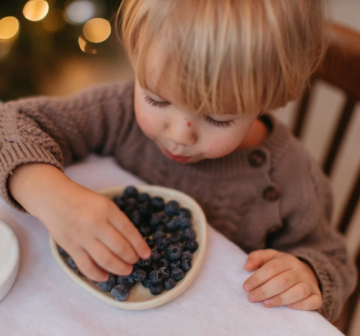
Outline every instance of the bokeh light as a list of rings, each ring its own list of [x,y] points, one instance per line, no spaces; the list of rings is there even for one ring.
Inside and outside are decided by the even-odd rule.
[[[0,39],[4,39],[5,40],[10,39],[16,35],[19,30],[19,21],[14,17],[10,16],[4,18],[0,20]]]
[[[89,21],[84,25],[83,29],[83,33],[86,39],[91,42],[94,43],[99,43],[104,41],[110,36],[111,32],[111,27],[110,22],[106,20],[101,18],[94,18]]]
[[[95,12],[95,8],[94,4],[90,1],[82,0],[77,0],[79,1],[74,1],[72,2],[68,5],[67,6],[65,10],[65,18],[71,23],[78,24],[82,24],[86,22],[94,16]]]
[[[97,54],[97,50],[88,42],[87,42],[83,36],[80,36],[78,40],[80,48],[83,52],[91,54]]]
[[[45,18],[48,13],[49,9],[49,4],[44,0],[29,0],[24,7],[23,11],[24,17],[31,21],[39,21]]]

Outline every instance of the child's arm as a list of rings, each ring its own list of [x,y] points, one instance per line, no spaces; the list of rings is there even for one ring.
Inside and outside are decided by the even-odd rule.
[[[74,159],[84,157],[91,151],[106,154],[111,154],[116,140],[120,140],[131,121],[132,111],[126,110],[126,104],[131,105],[131,94],[118,84],[94,89],[68,99],[40,98],[21,100],[3,105],[0,109],[0,124],[2,128],[0,143],[0,160],[1,164],[0,183],[1,196],[18,209],[24,209],[41,219],[54,238],[74,259],[81,272],[96,281],[102,281],[107,276],[103,269],[116,274],[129,274],[133,268],[129,265],[135,263],[139,257],[146,258],[150,256],[150,250],[138,232],[123,213],[108,199],[73,182],[61,172],[63,160],[68,163]]]
[[[288,181],[280,187],[283,197],[291,197],[294,193],[301,197],[288,201],[286,207],[280,203],[280,210],[283,216],[282,228],[269,236],[268,250],[255,251],[250,254],[244,267],[249,271],[257,271],[244,282],[244,289],[249,291],[249,301],[254,294],[254,302],[262,302],[267,307],[286,305],[291,308],[305,310],[316,310],[329,320],[334,320],[340,313],[343,305],[354,289],[356,284],[356,269],[354,261],[348,256],[344,237],[330,226],[332,207],[331,187],[328,180],[323,174],[317,164],[304,156],[301,163],[290,154],[284,166],[284,171],[279,170],[271,177],[275,181]]]

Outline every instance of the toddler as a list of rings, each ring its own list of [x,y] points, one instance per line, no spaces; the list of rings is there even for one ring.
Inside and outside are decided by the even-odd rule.
[[[110,200],[71,181],[63,172],[63,166],[84,158],[91,152],[106,156],[112,155],[122,167],[149,183],[181,190],[196,199],[204,210],[210,224],[249,254],[244,269],[255,272],[242,284],[251,302],[262,302],[265,307],[285,306],[300,310],[316,310],[330,321],[335,319],[356,284],[355,264],[348,256],[343,237],[330,227],[332,203],[329,181],[288,129],[268,113],[295,99],[302,93],[325,51],[323,0],[124,0],[118,13],[123,42],[135,72],[135,82],[100,85],[67,99],[40,97],[9,102],[0,107],[0,184],[1,196],[11,205],[21,211],[26,211],[40,219],[54,238],[74,259],[81,272],[95,281],[106,281],[109,272],[119,275],[128,275],[139,258],[150,258],[151,251],[135,227]]]

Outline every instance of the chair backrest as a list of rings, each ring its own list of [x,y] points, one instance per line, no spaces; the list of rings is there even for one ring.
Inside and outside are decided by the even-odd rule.
[[[342,141],[352,118],[357,103],[360,102],[360,32],[356,32],[342,26],[333,24],[329,26],[329,30],[330,44],[324,61],[312,80],[312,84],[310,88],[303,96],[299,104],[293,131],[296,137],[301,138],[303,131],[306,118],[308,113],[308,109],[313,93],[312,89],[317,82],[322,80],[340,89],[345,92],[347,98],[342,110],[339,115],[336,129],[328,147],[323,165],[323,169],[326,174],[330,175]],[[359,202],[360,194],[360,167],[359,167],[357,176],[349,195],[341,216],[338,226],[339,231],[346,234],[351,219]],[[354,293],[350,298],[345,308],[340,328],[346,335],[351,325],[355,310],[360,297],[360,284],[359,282]],[[360,249],[356,261],[360,277]]]

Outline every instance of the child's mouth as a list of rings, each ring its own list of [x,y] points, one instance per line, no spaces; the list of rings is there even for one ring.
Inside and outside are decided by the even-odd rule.
[[[174,161],[183,163],[189,160],[190,158],[191,157],[180,156],[176,156],[171,153],[165,149],[165,151],[168,157]]]

